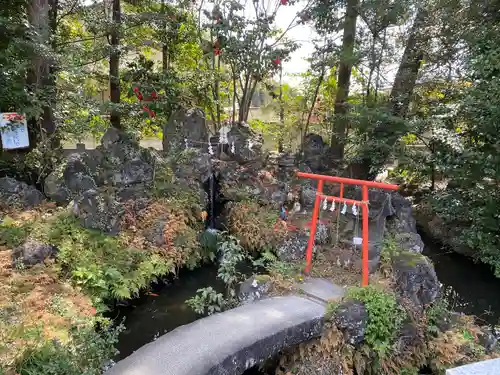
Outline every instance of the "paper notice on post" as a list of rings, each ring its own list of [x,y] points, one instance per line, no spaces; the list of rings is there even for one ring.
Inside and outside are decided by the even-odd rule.
[[[29,140],[26,116],[22,114],[14,113],[0,113],[0,135],[2,142],[2,148],[7,150],[10,149],[17,149],[29,147]]]

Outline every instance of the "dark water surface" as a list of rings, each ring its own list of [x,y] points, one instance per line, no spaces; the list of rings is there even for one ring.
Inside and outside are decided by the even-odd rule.
[[[168,285],[159,285],[152,291],[159,296],[146,295],[132,302],[130,306],[118,308],[112,317],[118,322],[124,317],[126,330],[121,333],[117,347],[120,353],[115,360],[120,360],[131,354],[142,346],[153,341],[158,337],[174,329],[179,326],[191,323],[199,318],[184,301],[193,297],[198,289],[211,286],[220,292],[224,290],[224,284],[217,277],[217,266],[209,265],[192,271],[181,272],[178,278]]]
[[[451,251],[432,241],[431,239],[420,233],[425,246],[423,253],[433,261],[438,278],[446,291],[445,294],[450,303],[450,307],[455,311],[477,316],[479,323],[497,324],[500,318],[500,279],[495,277],[491,268],[485,264],[475,263],[469,258]]]

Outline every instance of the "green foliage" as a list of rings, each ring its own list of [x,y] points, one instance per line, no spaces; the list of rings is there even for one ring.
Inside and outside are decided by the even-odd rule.
[[[399,375],[419,375],[420,371],[420,369],[412,366],[413,367],[405,367],[400,369]]]
[[[31,226],[31,222],[26,221],[19,223],[7,216],[2,219],[0,223],[0,244],[12,249],[22,244],[25,240],[29,234]]]
[[[432,335],[437,335],[440,331],[439,327],[444,321],[449,320],[451,311],[448,300],[445,298],[440,298],[434,302],[432,306],[425,310],[425,314],[427,318],[427,332]]]
[[[387,355],[396,336],[406,317],[406,312],[398,303],[394,294],[372,286],[358,287],[348,289],[347,294],[347,298],[363,302],[369,315],[365,336],[366,343],[376,352],[380,359]]]
[[[40,374],[53,375],[98,375],[102,373],[102,369],[106,362],[116,354],[115,344],[117,343],[119,333],[123,330],[124,326],[113,327],[101,320],[101,329],[97,333],[94,326],[89,324],[81,325],[75,325],[70,332],[70,339],[68,343],[61,343],[54,340],[45,342],[41,347],[28,348],[23,357],[16,366],[17,372],[21,375],[36,375]]]
[[[80,286],[96,299],[96,302],[112,298],[121,299],[127,299],[138,294],[140,289],[146,288],[159,277],[174,271],[172,261],[164,259],[160,255],[126,247],[120,238],[107,235],[99,231],[84,229],[74,217],[61,215],[48,223],[48,227],[43,227],[35,229],[32,235],[44,238],[58,248],[58,265],[63,273],[67,274],[76,284]]]
[[[247,254],[236,238],[232,236],[228,236],[218,243],[218,251],[222,256],[221,262],[218,271],[218,278],[222,280],[227,286],[229,290],[232,290],[236,284],[240,281],[242,277],[241,273],[237,271],[237,266],[247,258]]]
[[[222,293],[218,293],[211,287],[201,289],[197,290],[197,295],[187,300],[186,304],[194,310],[197,314],[202,315],[210,315],[216,312],[222,311],[227,305],[227,301]]]
[[[242,281],[242,276],[237,267],[248,258],[248,255],[235,237],[219,233],[217,247],[217,251],[221,256],[217,277],[225,283],[226,287],[226,295],[217,292],[211,287],[199,289],[194,297],[190,298],[185,302],[198,314],[203,315],[208,314],[208,315],[233,307],[238,303],[235,289],[238,283]]]
[[[303,264],[295,262],[288,262],[280,260],[274,252],[270,249],[266,249],[261,252],[259,258],[253,260],[254,267],[263,267],[271,274],[277,274],[281,275],[285,278],[293,278],[300,274],[300,270],[303,269]]]
[[[220,240],[221,233],[217,231],[205,230],[200,236],[200,245],[207,255],[208,259],[213,262],[215,259],[218,247],[218,244]]]

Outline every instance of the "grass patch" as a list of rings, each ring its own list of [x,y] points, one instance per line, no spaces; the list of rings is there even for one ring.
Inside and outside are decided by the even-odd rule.
[[[98,319],[95,315],[96,311],[92,305],[91,299],[70,283],[66,282],[60,278],[57,268],[53,262],[49,262],[45,265],[38,265],[26,270],[13,270],[11,266],[11,250],[0,251],[0,282],[2,286],[0,290],[0,362],[2,370],[5,374],[12,374],[16,372],[23,375],[42,374],[59,374],[59,372],[49,371],[38,372],[30,370],[32,365],[26,367],[23,363],[31,357],[31,353],[37,353],[53,341],[63,348],[73,340],[71,333],[75,326],[90,330]],[[107,321],[100,319],[101,324],[105,325]],[[50,362],[46,362],[44,366],[48,366]]]
[[[14,248],[22,244],[28,236],[31,229],[31,223],[27,222],[18,222],[8,216],[3,218],[2,222],[0,224],[0,246],[4,246],[10,248]]]
[[[80,324],[74,324],[69,331],[69,339],[65,344],[55,340],[46,341],[39,345],[30,347],[26,350],[16,364],[16,370],[18,375],[33,375],[37,374],[52,375],[101,375],[103,364],[117,352],[114,346],[118,340],[118,335],[122,328],[114,328],[108,325],[97,333],[92,322],[84,322]]]

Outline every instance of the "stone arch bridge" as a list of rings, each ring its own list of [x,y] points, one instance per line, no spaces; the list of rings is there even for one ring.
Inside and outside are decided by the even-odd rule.
[[[190,324],[179,327],[144,346],[109,369],[104,375],[240,375],[246,370],[277,354],[282,350],[319,336],[322,330],[327,301],[341,298],[344,293],[343,289],[323,279],[311,279],[300,285],[303,294],[269,298],[246,304],[239,307],[198,320]]]

